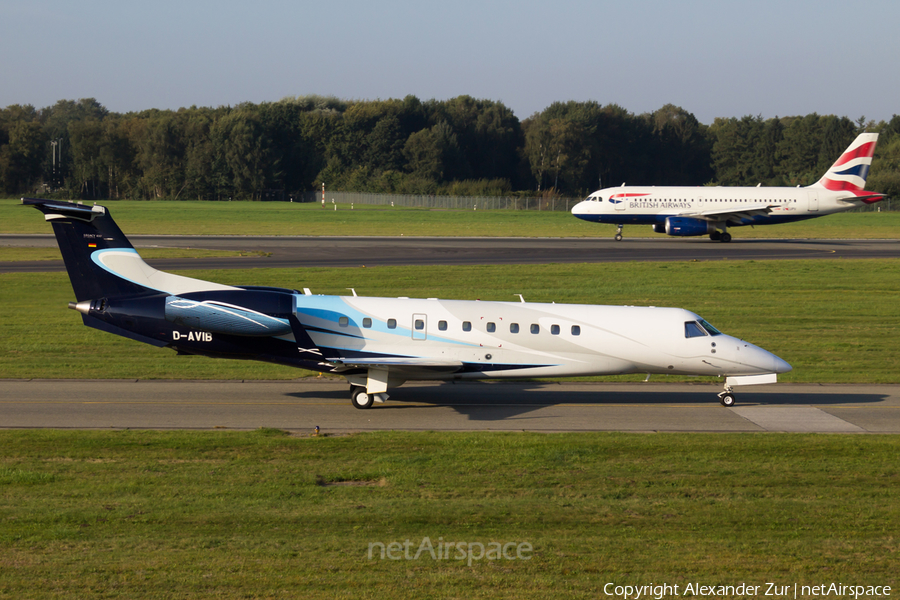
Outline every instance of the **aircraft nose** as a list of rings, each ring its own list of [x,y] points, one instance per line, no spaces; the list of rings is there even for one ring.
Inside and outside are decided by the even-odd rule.
[[[773,354],[772,356],[774,360],[774,366],[773,371],[776,373],[786,373],[792,371],[792,366],[788,363],[779,357]]]
[[[586,207],[587,201],[579,201],[571,210],[571,214],[576,215],[584,214],[587,212]]]
[[[756,372],[773,373],[786,373],[792,370],[791,365],[776,355],[762,348],[743,341],[739,341],[738,351],[735,355],[736,361]]]
[[[764,349],[754,346],[751,355],[754,359],[751,361],[753,365],[760,369],[773,373],[786,373],[792,370],[792,366],[788,363],[776,355]]]

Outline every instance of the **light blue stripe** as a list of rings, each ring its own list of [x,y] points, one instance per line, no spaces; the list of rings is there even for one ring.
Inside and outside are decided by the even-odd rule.
[[[110,269],[100,261],[100,256],[108,252],[127,253],[134,255],[143,262],[143,260],[135,249],[121,248],[110,248],[95,251],[91,253],[91,259],[95,264],[105,271],[124,280],[144,288],[151,289],[156,291],[168,293],[166,290],[150,287],[144,282],[138,282],[117,272]]]
[[[398,325],[395,329],[388,328],[385,321],[363,312],[348,305],[341,296],[314,296],[296,295],[297,304],[296,311],[302,323],[301,315],[320,319],[330,323],[336,334],[340,335],[339,317],[345,316],[349,319],[350,325],[356,327],[364,336],[366,331],[372,331],[401,338],[412,341],[412,329]],[[444,337],[428,332],[426,341],[458,345],[476,348],[477,344]],[[362,326],[362,320],[367,317],[372,319],[373,323],[372,327],[366,328]],[[313,302],[321,306],[301,306],[300,302]]]

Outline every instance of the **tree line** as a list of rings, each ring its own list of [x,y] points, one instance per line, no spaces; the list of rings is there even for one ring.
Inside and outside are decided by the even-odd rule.
[[[819,178],[860,131],[881,132],[867,189],[895,196],[900,189],[900,116],[881,122],[817,115],[764,119],[760,117],[720,118],[705,126],[685,109],[669,104],[651,113],[634,114],[617,105],[592,102],[558,102],[521,121],[503,103],[463,96],[447,100],[422,101],[415,97],[370,101],[347,101],[332,97],[304,96],[257,104],[245,103],[232,107],[196,107],[117,114],[106,109],[96,99],[64,100],[43,109],[15,104],[0,110],[0,189],[5,195],[46,194],[85,199],[280,199],[326,186],[331,190],[412,194],[581,196],[601,187],[617,185],[809,185]]]

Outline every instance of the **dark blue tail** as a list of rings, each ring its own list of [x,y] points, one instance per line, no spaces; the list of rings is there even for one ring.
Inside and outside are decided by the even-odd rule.
[[[109,211],[103,206],[89,206],[68,202],[30,198],[22,198],[22,204],[33,206],[45,215],[45,219],[51,223],[74,290],[77,301],[140,294],[154,291],[113,274],[101,267],[91,258],[95,252],[107,249],[133,249],[132,245],[110,215]]]

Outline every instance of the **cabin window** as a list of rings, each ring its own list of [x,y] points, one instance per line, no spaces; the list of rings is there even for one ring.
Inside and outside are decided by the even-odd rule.
[[[559,335],[560,333],[560,327],[558,324],[554,324],[552,325],[551,326],[551,330],[550,330],[552,335]]]
[[[468,321],[464,321],[462,324],[462,331],[467,332],[471,331],[472,327],[472,323]]]
[[[580,326],[576,325],[572,325],[571,328],[571,335],[575,336],[579,336],[581,332]]]
[[[420,319],[416,319],[414,322],[414,326],[416,330],[420,331],[424,329],[425,325],[425,324],[424,320]]]
[[[490,333],[494,333],[496,330],[496,324],[493,322],[488,322],[486,325],[486,331]]]
[[[510,326],[510,333],[511,333],[515,334],[519,332],[519,324],[517,323],[511,323]]]
[[[438,329],[441,331],[445,331],[449,328],[448,327],[447,321],[441,319],[438,323]]]
[[[339,325],[342,327],[347,327],[349,324],[349,318],[345,316],[341,316],[339,319]]]
[[[530,328],[530,332],[533,334],[539,334],[540,332],[540,328],[539,324],[531,324]]]
[[[388,319],[387,324],[388,329],[396,329],[397,325],[397,323],[396,319],[392,318]]]
[[[685,331],[685,337],[688,338],[701,337],[705,337],[706,333],[700,325],[700,324],[694,321],[690,321],[684,323]]]
[[[366,316],[363,320],[363,327],[366,328],[371,328],[372,326],[372,319],[367,317]]]

